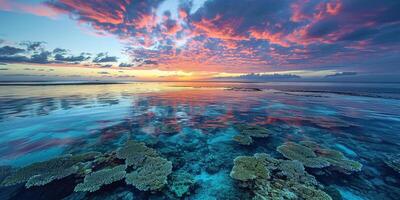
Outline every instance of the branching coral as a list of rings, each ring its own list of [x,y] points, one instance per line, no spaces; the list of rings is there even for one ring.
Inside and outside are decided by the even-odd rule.
[[[181,197],[189,193],[191,188],[193,188],[193,187],[195,183],[194,177],[192,175],[185,172],[181,172],[179,173],[174,173],[171,177],[171,183],[169,187],[170,191],[174,193],[177,197]]]
[[[84,182],[77,185],[74,190],[76,192],[93,192],[98,190],[104,185],[110,184],[117,181],[121,180],[125,177],[126,173],[125,168],[126,170],[126,165],[121,165],[108,169],[103,169],[99,171],[94,172],[84,177]]]
[[[354,172],[361,171],[362,167],[362,164],[356,161],[351,160],[347,158],[340,152],[335,150],[324,148],[314,142],[310,141],[303,141],[299,143],[287,142],[277,148],[277,151],[281,153],[285,157],[291,160],[297,160],[301,162],[304,166],[312,168],[322,168],[330,166],[336,169],[345,173],[349,173]]]
[[[245,145],[249,145],[253,143],[253,138],[265,138],[269,136],[270,135],[269,131],[265,128],[260,126],[256,126],[244,124],[236,124],[238,125],[234,125],[234,128],[240,133],[232,138],[240,144]]]
[[[131,140],[126,142],[125,146],[117,150],[116,154],[118,159],[124,159],[127,165],[129,166],[133,166],[133,168],[136,168],[142,164],[146,158],[147,157],[156,157],[158,156],[157,152],[153,149],[148,147],[143,143]]]
[[[245,181],[257,179],[266,179],[269,177],[269,173],[270,173],[265,164],[265,160],[261,157],[245,156],[239,156],[234,159],[234,165],[231,171],[230,176],[236,180]]]
[[[144,161],[142,165],[132,172],[126,175],[126,183],[133,185],[140,190],[144,191],[153,190],[160,190],[163,186],[167,184],[167,179],[168,175],[172,173],[172,162],[160,157],[147,157]]]
[[[47,161],[35,163],[25,167],[19,169],[14,173],[3,180],[2,185],[7,186],[13,185],[26,182],[25,186],[28,188],[34,186],[40,186],[49,183],[54,180],[61,179],[77,172],[78,168],[76,165],[77,163],[89,161],[94,159],[100,153],[92,152],[81,154],[71,156],[73,155],[68,155],[52,159]]]

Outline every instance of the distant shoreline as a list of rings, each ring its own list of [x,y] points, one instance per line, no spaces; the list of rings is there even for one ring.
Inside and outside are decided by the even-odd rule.
[[[327,83],[350,84],[400,84],[400,82],[343,82],[317,81],[267,81],[263,82],[257,81],[144,81],[110,82],[86,82],[82,81],[82,82],[77,81],[67,82],[40,81],[14,82],[4,81],[0,81],[0,87],[3,86],[41,86],[76,85],[109,85],[120,84],[143,83],[198,83],[252,83],[256,84],[267,83],[290,83],[288,84],[297,83]]]

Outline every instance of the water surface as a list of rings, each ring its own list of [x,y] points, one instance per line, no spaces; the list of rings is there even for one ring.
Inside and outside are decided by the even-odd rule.
[[[233,159],[239,156],[250,156],[256,153],[267,153],[278,159],[287,159],[276,151],[277,147],[288,141],[296,142],[310,140],[318,143],[325,147],[342,152],[349,159],[359,162],[363,165],[361,172],[347,174],[306,168],[324,187],[336,191],[342,199],[396,199],[400,194],[400,174],[384,162],[400,153],[400,84],[348,84],[316,83],[130,83],[128,84],[32,86],[0,86],[0,165],[17,169],[37,162],[44,161],[64,155],[95,151],[106,153],[122,147],[127,140],[143,141],[173,163],[173,171],[184,171],[192,176],[197,184],[185,198],[190,199],[245,199],[242,193],[251,192],[242,189],[229,175],[233,165]],[[0,188],[1,199],[36,199],[59,199],[73,195],[73,185],[56,191],[49,186],[26,189],[21,185]],[[93,194],[89,198],[105,198],[109,195],[128,192],[131,196],[139,199],[156,198],[169,198],[167,188],[158,193],[142,192],[118,182]],[[238,124],[263,126],[271,132],[269,137],[255,140],[253,144],[246,146],[239,144],[232,139],[239,132],[233,127]],[[59,185],[64,181],[66,185],[72,185],[67,180],[58,180]]]

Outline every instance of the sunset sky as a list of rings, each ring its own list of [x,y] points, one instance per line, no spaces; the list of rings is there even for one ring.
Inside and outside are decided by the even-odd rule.
[[[226,80],[222,77],[249,79],[256,77],[251,73],[256,73],[259,79],[292,79],[338,81],[393,81],[400,80],[400,0],[394,0],[191,0],[15,0],[0,0],[0,81],[61,80]]]

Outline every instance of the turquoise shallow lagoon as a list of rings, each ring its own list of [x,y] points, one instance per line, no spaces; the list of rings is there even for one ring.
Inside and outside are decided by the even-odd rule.
[[[397,199],[400,195],[400,84],[385,84],[279,83],[172,83],[144,83],[76,85],[40,85],[0,86],[0,199],[236,199],[345,199],[349,200],[368,199]]]

